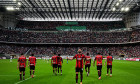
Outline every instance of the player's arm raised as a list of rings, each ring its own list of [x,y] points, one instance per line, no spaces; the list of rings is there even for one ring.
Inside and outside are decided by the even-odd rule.
[[[68,60],[72,60],[76,58],[76,54],[74,57],[70,58],[68,58]]]

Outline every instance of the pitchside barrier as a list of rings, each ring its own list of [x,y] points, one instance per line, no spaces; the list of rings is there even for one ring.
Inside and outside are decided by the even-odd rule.
[[[126,58],[127,61],[140,61],[140,58]]]

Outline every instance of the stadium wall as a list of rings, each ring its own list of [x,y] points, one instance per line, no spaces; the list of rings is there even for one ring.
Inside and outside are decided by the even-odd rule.
[[[138,26],[140,26],[140,12],[131,12],[133,13],[128,13],[125,17],[125,21],[127,29],[128,28]]]

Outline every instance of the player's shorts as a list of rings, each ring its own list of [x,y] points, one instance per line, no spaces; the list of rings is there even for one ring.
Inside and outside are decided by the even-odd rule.
[[[101,66],[97,66],[97,70],[101,70],[102,68],[102,64]]]
[[[89,63],[89,65],[85,65],[85,70],[88,66],[89,69],[90,65]]]
[[[57,64],[53,64],[53,67],[56,68],[57,68],[58,65]]]
[[[35,70],[35,66],[30,66],[30,70]]]
[[[63,66],[59,65],[56,67],[60,68]]]
[[[107,65],[107,68],[112,68],[112,65]]]
[[[19,71],[21,72],[26,70],[25,69],[24,67],[19,67]]]
[[[84,73],[83,72],[83,68],[76,68],[76,72]]]

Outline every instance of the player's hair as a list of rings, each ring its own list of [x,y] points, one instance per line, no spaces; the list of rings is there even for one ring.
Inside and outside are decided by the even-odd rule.
[[[34,56],[34,54],[31,54],[31,56]]]
[[[99,55],[102,54],[98,52],[97,54]]]
[[[23,55],[23,53],[20,54]]]
[[[111,53],[109,53],[107,54],[111,55]]]
[[[79,53],[82,53],[82,50],[80,49],[79,48],[77,52]]]
[[[89,55],[89,53],[86,54]]]
[[[56,55],[55,51],[53,54]]]
[[[57,55],[60,56],[60,54]]]

